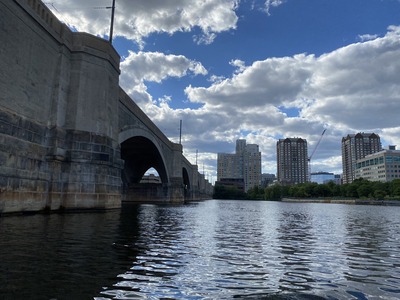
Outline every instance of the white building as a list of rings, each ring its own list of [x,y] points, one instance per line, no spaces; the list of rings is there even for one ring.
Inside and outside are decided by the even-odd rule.
[[[359,179],[362,178],[371,181],[389,182],[396,179],[400,179],[400,150],[395,150],[395,146],[390,146],[388,150],[383,150],[379,152],[372,154],[368,155],[364,158],[357,160],[355,167],[355,179]]]

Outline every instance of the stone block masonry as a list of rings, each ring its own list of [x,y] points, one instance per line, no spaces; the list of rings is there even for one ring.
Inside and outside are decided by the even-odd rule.
[[[71,32],[66,25],[62,24],[40,0],[0,0],[0,200],[0,213],[81,208],[112,208],[121,206],[121,169],[123,168],[118,141],[118,130],[119,62],[119,56],[111,45],[103,39],[84,33]]]
[[[16,115],[3,109],[0,113],[0,213],[81,208],[112,208],[119,207],[121,202],[121,177],[120,172],[124,162],[120,158],[119,148],[113,146],[113,141],[108,137],[90,132],[71,130],[65,130],[55,127],[49,128],[34,121]]]

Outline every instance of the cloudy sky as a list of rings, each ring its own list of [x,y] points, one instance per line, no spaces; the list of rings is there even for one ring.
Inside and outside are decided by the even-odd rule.
[[[276,173],[276,142],[278,138],[299,137],[307,139],[310,155],[324,128],[328,128],[312,160],[312,172],[325,171],[341,173],[341,138],[349,133],[374,132],[380,134],[383,147],[394,143],[400,150],[400,0],[116,0],[113,44],[121,57],[120,85],[172,141],[179,142],[179,122],[183,121],[182,140],[185,156],[195,164],[197,149],[199,170],[205,172],[210,181],[216,180],[217,152],[234,153],[236,139],[245,138],[247,142],[259,144],[262,154],[263,173]],[[75,30],[88,32],[108,39],[112,0],[54,0],[46,3],[56,16]]]

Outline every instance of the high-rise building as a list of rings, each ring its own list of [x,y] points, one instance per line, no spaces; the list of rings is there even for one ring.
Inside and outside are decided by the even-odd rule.
[[[261,153],[259,150],[259,146],[255,144],[246,144],[246,139],[238,139],[236,142],[236,150],[235,154],[218,153],[217,180],[219,181],[226,178],[235,179],[242,178],[244,182],[245,190],[246,191],[255,186],[259,186],[260,182],[261,168]]]
[[[356,161],[365,157],[368,155],[378,152],[382,150],[382,148],[379,135],[372,133],[359,133],[355,134],[349,134],[345,137],[342,138],[342,157],[343,179],[343,183],[352,183],[355,178],[355,167]]]
[[[292,185],[307,182],[308,176],[308,161],[307,140],[300,138],[288,138],[284,139],[280,139],[277,143],[277,177],[279,184],[287,184]]]
[[[217,164],[218,162],[217,169],[217,179],[218,181],[224,178],[244,178],[237,171],[237,154],[218,153]]]

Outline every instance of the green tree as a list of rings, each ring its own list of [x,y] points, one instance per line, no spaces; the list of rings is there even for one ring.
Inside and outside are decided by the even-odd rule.
[[[281,187],[279,184],[275,184],[271,186],[270,186],[265,189],[264,195],[264,199],[267,200],[279,200],[281,197]]]
[[[264,189],[257,186],[254,186],[254,187],[248,190],[247,193],[246,199],[257,200],[265,199],[264,198]]]
[[[375,190],[374,193],[374,197],[377,199],[383,200],[385,198],[386,194],[386,192],[382,190]]]
[[[289,191],[289,196],[292,197],[297,197],[296,195],[298,191],[299,187],[296,185],[292,186],[291,185],[289,189],[288,193]]]
[[[347,190],[346,195],[348,197],[352,197],[356,198],[358,197],[358,193],[357,191],[358,187],[357,185],[353,183],[354,184],[350,184],[347,186]]]
[[[390,195],[391,197],[400,198],[400,179],[395,179],[389,183],[389,189]]]
[[[319,197],[326,197],[330,196],[331,192],[327,184],[319,184],[316,188],[317,193]]]
[[[359,198],[366,197],[370,197],[373,193],[373,189],[371,184],[363,183],[357,187],[357,193]]]
[[[290,186],[286,185],[281,185],[280,188],[280,197],[285,197],[289,196],[289,192]]]
[[[316,190],[316,186],[317,188],[318,184],[314,182],[308,182],[310,183],[306,183],[304,186],[306,194],[310,197],[318,197],[317,191]]]

